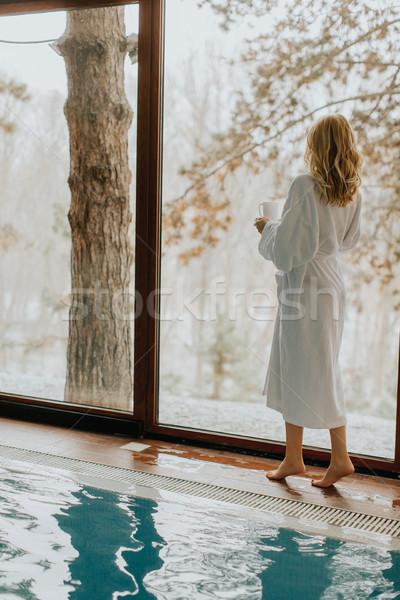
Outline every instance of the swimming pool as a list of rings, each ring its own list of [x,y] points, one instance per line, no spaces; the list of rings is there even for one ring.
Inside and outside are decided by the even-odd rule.
[[[127,489],[117,482],[103,482],[101,487],[90,485],[66,470],[0,458],[1,507],[0,528],[0,599],[5,600],[25,599],[52,600],[131,600],[135,599],[190,600],[223,599],[246,600],[290,600],[400,598],[400,553],[387,547],[333,538],[319,533],[284,527],[277,516],[212,501],[133,486]]]

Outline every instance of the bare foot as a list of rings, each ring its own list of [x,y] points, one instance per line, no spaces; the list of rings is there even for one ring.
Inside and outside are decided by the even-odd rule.
[[[285,458],[277,469],[266,473],[267,479],[279,480],[291,475],[297,474],[304,473],[306,469],[303,461],[295,461],[297,462],[290,461]]]
[[[355,470],[353,465],[350,459],[349,461],[338,465],[330,465],[327,470],[323,478],[318,480],[312,480],[312,485],[319,487],[326,488],[335,483],[341,478],[348,475],[352,474]]]

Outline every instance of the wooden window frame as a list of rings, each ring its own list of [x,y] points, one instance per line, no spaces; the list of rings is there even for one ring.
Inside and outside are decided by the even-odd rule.
[[[151,298],[152,302],[151,310],[142,310],[135,320],[134,349],[134,414],[101,408],[76,405],[0,393],[0,416],[9,417],[101,431],[124,433],[134,437],[144,435],[148,437],[177,441],[217,448],[278,457],[284,455],[285,444],[256,438],[157,424],[160,321],[151,315],[158,315],[160,298],[150,292],[160,288],[161,247],[161,207],[163,80],[163,60],[165,0],[139,0],[139,40],[137,128],[136,231],[135,267],[135,286],[146,304],[146,299]],[[133,4],[132,0],[20,0],[8,1],[0,0],[0,15],[15,15],[51,11],[128,4]],[[351,458],[358,471],[396,477],[400,472],[400,350],[399,346],[395,446],[394,460],[384,459],[351,453]],[[304,458],[316,464],[326,464],[330,458],[330,452],[304,445]]]

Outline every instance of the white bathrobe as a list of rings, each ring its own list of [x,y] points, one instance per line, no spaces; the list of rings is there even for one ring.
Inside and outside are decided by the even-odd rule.
[[[282,212],[281,221],[269,221],[263,230],[258,247],[260,254],[266,259],[272,261],[277,269],[275,277],[277,283],[278,307],[274,328],[270,358],[262,394],[267,396],[266,401],[267,406],[281,412],[285,421],[300,426],[311,428],[332,428],[345,425],[347,421],[343,387],[338,359],[342,337],[346,298],[345,285],[337,256],[354,248],[360,236],[361,208],[361,194],[357,195],[346,207],[332,206],[321,203],[318,185],[309,173],[299,175],[293,179]]]

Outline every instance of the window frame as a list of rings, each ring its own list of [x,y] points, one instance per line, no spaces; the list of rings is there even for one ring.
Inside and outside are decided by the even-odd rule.
[[[130,413],[108,409],[53,401],[9,394],[0,393],[0,416],[100,431],[124,433],[135,437],[144,435],[149,437],[253,454],[282,457],[285,452],[285,444],[251,437],[213,432],[197,429],[157,424],[160,322],[154,315],[159,314],[160,296],[151,292],[160,289],[161,249],[161,222],[163,95],[165,4],[167,0],[71,0],[20,0],[8,1],[0,0],[0,16],[25,14],[61,10],[131,4],[139,3],[139,11],[137,142],[135,284],[135,288],[144,300],[145,309],[135,318],[134,349],[134,412]],[[353,462],[359,471],[395,477],[400,473],[400,343],[399,339],[395,448],[394,460],[350,453]],[[304,458],[316,464],[327,464],[330,459],[330,451],[304,445]]]

